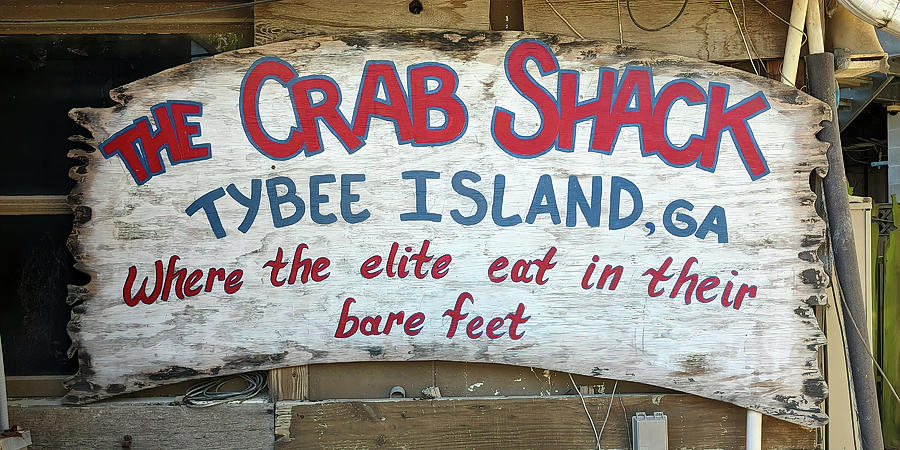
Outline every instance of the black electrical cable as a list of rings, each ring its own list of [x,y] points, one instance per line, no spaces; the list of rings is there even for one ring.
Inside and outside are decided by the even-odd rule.
[[[655,32],[660,31],[674,24],[683,14],[687,6],[688,0],[684,0],[682,5],[677,15],[666,24],[656,28],[647,27],[639,23],[635,18],[632,11],[631,4],[631,0],[626,0],[626,8],[629,16],[634,25],[642,30],[650,32]]]

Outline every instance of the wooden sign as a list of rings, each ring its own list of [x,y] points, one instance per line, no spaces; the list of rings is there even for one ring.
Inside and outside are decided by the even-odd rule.
[[[831,113],[824,104],[792,88],[733,69],[694,60],[547,35],[417,31],[318,36],[223,54],[178,67],[113,90],[114,108],[73,110],[71,116],[90,131],[95,152],[72,152],[86,164],[72,173],[79,182],[71,197],[81,215],[70,242],[79,268],[91,274],[90,285],[70,289],[74,312],[70,328],[82,369],[68,384],[70,402],[79,403],[186,379],[310,363],[422,360],[478,361],[531,366],[646,383],[729,402],[811,427],[827,421],[818,405],[826,390],[816,362],[816,348],[824,342],[810,306],[822,303],[825,277],[816,253],[825,233],[808,183],[811,171],[824,171],[826,146],[814,136]]]

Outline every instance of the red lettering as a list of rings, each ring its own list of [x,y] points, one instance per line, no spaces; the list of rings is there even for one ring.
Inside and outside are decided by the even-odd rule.
[[[489,266],[488,273],[489,280],[495,283],[499,283],[506,279],[507,275],[497,276],[494,275],[495,272],[504,268],[508,266],[508,258],[500,256]]]
[[[347,121],[339,109],[341,98],[340,90],[336,83],[330,78],[318,76],[302,77],[291,86],[291,94],[297,114],[307,156],[315,154],[322,150],[322,144],[319,127],[317,120],[321,118],[327,125],[332,132],[341,142],[349,152],[357,149],[364,144],[351,130]],[[313,104],[311,92],[319,92],[323,94],[323,98],[319,103]]]
[[[504,323],[504,319],[500,317],[495,317],[488,322],[485,332],[488,338],[492,339],[496,339],[502,337],[506,332],[502,332],[498,334],[494,333],[502,327]]]
[[[359,327],[359,319],[355,316],[349,315],[349,309],[351,304],[355,302],[355,299],[348,297],[344,302],[335,335],[336,338],[346,338],[351,336],[356,333],[356,332]],[[350,329],[347,329],[347,325],[349,325]]]
[[[685,282],[689,283],[684,295],[685,303],[690,305],[692,293],[698,282],[698,275],[696,274],[687,275],[689,272],[692,265],[698,262],[697,258],[691,257],[686,260],[683,266],[680,274],[672,288],[669,297],[674,299],[678,294],[682,286]]]
[[[476,332],[483,324],[483,319],[481,316],[477,316],[470,320],[466,327],[466,332],[468,337],[472,339],[477,339],[483,334],[480,331]]]
[[[668,280],[672,278],[672,275],[665,275],[665,272],[674,260],[669,256],[660,267],[659,269],[649,269],[643,273],[643,276],[651,275],[651,280],[648,284],[648,295],[651,297],[657,297],[664,293],[664,289],[656,290],[656,287],[659,282]]]
[[[436,261],[432,268],[431,272],[432,278],[437,279],[442,278],[447,275],[449,271],[448,268],[452,260],[452,258],[448,253],[439,257]]]
[[[452,142],[458,138],[464,133],[467,123],[467,112],[463,103],[455,93],[458,85],[458,80],[456,74],[449,66],[435,63],[414,66],[409,71],[409,87],[414,139],[417,144],[437,145]],[[444,114],[444,123],[439,127],[430,127],[429,111],[436,109]],[[427,84],[428,79],[438,81],[438,88],[429,91]]]
[[[712,289],[719,285],[720,281],[718,277],[708,277],[701,281],[696,290],[696,297],[699,302],[703,303],[707,303],[717,299],[717,294],[707,298],[704,294],[710,289]]]
[[[605,153],[611,153],[619,133],[620,127],[628,125],[639,125],[643,126],[650,123],[653,116],[653,90],[651,80],[651,72],[649,68],[627,68],[624,73],[613,103],[609,121],[596,125],[592,148]],[[641,131],[641,139],[645,139],[646,132]],[[635,106],[631,108],[632,99],[634,99]]]
[[[360,322],[359,330],[361,334],[368,336],[375,335],[379,335],[378,328],[380,324],[382,316],[378,315],[374,317],[368,316],[364,317]]]
[[[226,277],[224,268],[209,268],[205,283],[200,282],[204,276],[204,269],[193,269],[188,275],[188,268],[176,269],[175,264],[180,258],[174,254],[168,261],[164,276],[162,260],[157,260],[154,264],[155,272],[155,280],[152,291],[147,292],[150,277],[144,278],[139,289],[134,293],[134,284],[137,277],[137,266],[130,266],[123,287],[123,299],[127,305],[133,307],[139,303],[152,304],[158,299],[167,301],[174,283],[176,298],[182,299],[198,295],[202,291],[211,292],[216,281],[224,281],[224,291],[228,294],[233,294],[242,286],[241,277],[243,272],[239,269],[234,270]]]
[[[206,292],[211,292],[213,285],[216,280],[225,280],[226,274],[224,268],[210,268],[208,274],[207,279],[204,290]]]
[[[193,102],[169,102],[169,106],[172,116],[172,120],[174,127],[180,146],[180,151],[176,153],[178,159],[174,162],[188,161],[208,158],[210,155],[210,144],[193,145],[192,138],[200,135],[200,128],[198,124],[187,120],[187,116],[198,116],[202,115],[202,104]]]
[[[280,270],[287,266],[287,262],[283,260],[283,250],[280,246],[277,251],[276,257],[272,260],[268,261],[264,263],[263,267],[271,267],[270,279],[270,283],[275,287],[282,286],[285,282],[285,280],[278,280],[277,277]]]
[[[612,105],[612,96],[615,91],[618,72],[614,69],[601,68],[596,97],[579,104],[578,97],[579,72],[573,71],[561,70],[559,79],[560,87],[559,99],[560,107],[560,113],[559,136],[557,145],[560,150],[574,150],[575,125],[582,120],[592,120],[595,135],[591,139],[591,150],[599,150],[594,146],[599,144],[602,140],[594,138],[604,129],[604,125],[610,121],[610,113]]]
[[[379,267],[382,261],[381,257],[377,255],[373,255],[366,260],[361,267],[360,270],[362,276],[367,279],[372,279],[379,275],[383,271]]]
[[[421,312],[417,312],[409,316],[409,317],[404,326],[404,333],[410,336],[415,336],[420,333],[425,319],[425,315]]]
[[[733,307],[736,311],[739,309],[746,294],[750,298],[755,298],[757,294],[757,286],[749,286],[743,283],[739,288],[734,300]]]
[[[527,322],[530,318],[530,316],[524,316],[525,306],[523,303],[519,303],[515,312],[507,314],[506,318],[511,320],[509,331],[509,335],[511,339],[516,340],[520,339],[524,336],[524,332],[521,333],[517,333],[518,326]]]
[[[731,133],[746,169],[752,180],[756,180],[769,172],[766,162],[756,142],[747,120],[769,109],[769,105],[761,92],[754,95],[729,108],[727,107],[728,87],[722,84],[710,83],[709,94],[708,121],[706,127],[705,143],[707,147],[701,151],[700,167],[712,171],[715,166],[722,133],[727,130]]]
[[[163,276],[162,261],[158,260],[155,264],[156,278],[152,292],[148,295],[146,290],[149,277],[145,277],[138,292],[133,297],[132,292],[132,287],[136,277],[137,271],[136,266],[131,266],[128,271],[126,281],[123,287],[123,298],[127,306],[131,307],[135,306],[140,302],[147,304],[152,304],[156,300],[160,293],[162,286],[159,281]]]
[[[269,79],[275,79],[285,87],[296,75],[292,67],[287,63],[279,59],[272,58],[260,60],[246,73],[241,87],[239,100],[242,124],[250,142],[263,154],[273,159],[287,159],[297,154],[303,146],[303,137],[295,127],[291,128],[288,138],[283,141],[278,141],[268,135],[263,127],[258,114],[258,101],[259,93],[263,83]]]
[[[201,285],[194,288],[194,286],[198,280],[199,281],[203,276],[203,271],[198,269],[190,273],[187,277],[184,284],[184,291],[187,296],[196,296],[202,289]]]
[[[389,120],[394,122],[399,144],[413,141],[413,129],[409,111],[407,107],[407,99],[399,80],[396,69],[393,64],[371,61],[366,64],[353,121],[352,132],[364,140],[368,136],[369,123],[372,117],[376,117]],[[386,94],[386,101],[377,98],[380,86]]]
[[[539,285],[543,285],[549,280],[544,277],[545,273],[556,265],[552,260],[557,250],[555,247],[551,247],[542,259],[535,260],[533,264],[537,266],[538,270],[535,276],[535,282]]]
[[[550,149],[556,140],[560,121],[558,106],[552,95],[528,74],[525,65],[528,60],[535,60],[543,77],[558,71],[558,65],[555,57],[545,45],[534,41],[519,41],[510,48],[505,59],[505,66],[508,80],[522,96],[534,104],[541,117],[541,128],[535,135],[522,137],[514,131],[514,113],[500,107],[495,107],[492,120],[492,129],[496,143],[505,151],[514,156],[528,158],[538,156]]]
[[[225,281],[224,291],[228,294],[234,294],[239,290],[243,283],[241,280],[243,272],[241,269],[234,269],[228,276]]]
[[[442,317],[449,317],[451,321],[447,334],[447,338],[452,338],[455,334],[458,325],[460,321],[468,316],[468,313],[461,313],[461,308],[464,301],[467,300],[474,304],[474,298],[467,292],[462,292],[457,299],[454,308],[446,310],[442,315]]]
[[[394,313],[392,312],[388,314],[388,318],[385,324],[384,333],[385,335],[389,334],[391,330],[394,323],[399,326],[403,323],[404,316],[404,312],[400,311],[399,313]]]
[[[150,132],[143,133],[137,124],[128,127],[115,134],[99,146],[101,152],[107,159],[118,154],[125,164],[137,184],[140,185],[149,180],[150,176],[140,154],[134,144]],[[137,122],[142,123],[146,126],[146,122]]]

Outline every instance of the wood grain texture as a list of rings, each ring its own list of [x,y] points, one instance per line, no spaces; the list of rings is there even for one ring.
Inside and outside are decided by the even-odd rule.
[[[732,403],[811,427],[827,421],[817,405],[827,393],[816,363],[816,347],[825,342],[810,308],[822,302],[826,277],[816,256],[825,232],[808,185],[811,171],[825,172],[824,147],[814,136],[831,113],[823,103],[787,86],[740,71],[696,60],[549,35],[492,32],[388,31],[319,36],[228,53],[181,66],[112,91],[116,108],[72,110],[71,116],[91,132],[94,147],[165,100],[192,100],[204,103],[200,142],[211,142],[214,158],[172,167],[139,187],[119,159],[104,159],[99,151],[74,153],[88,164],[70,173],[79,182],[69,198],[92,212],[90,222],[77,222],[70,243],[78,268],[92,275],[91,284],[71,287],[69,301],[75,305],[69,329],[82,369],[69,383],[68,401],[83,402],[191,378],[314,363],[416,360],[474,361],[535,367],[650,384]],[[537,158],[517,159],[498,149],[491,136],[490,120],[495,104],[517,111],[517,130],[537,130],[538,114],[505,80],[502,62],[509,47],[523,38],[543,39],[565,68],[582,71],[582,99],[597,82],[598,68],[649,67],[657,90],[671,80],[688,79],[704,87],[713,82],[730,85],[730,104],[763,91],[771,108],[749,120],[771,173],[752,182],[726,133],[714,172],[669,166],[655,156],[643,157],[635,127],[623,129],[612,155],[588,152],[588,126],[579,129],[573,152],[550,152]],[[351,117],[360,75],[367,60],[394,60],[402,74],[408,65],[436,60],[453,67],[459,77],[458,94],[468,107],[468,129],[459,141],[439,148],[399,145],[391,122],[373,119],[365,146],[350,155],[327,133],[323,154],[280,161],[269,160],[247,142],[238,113],[238,88],[249,67],[262,56],[279,57],[303,74],[328,74],[343,88],[342,112]],[[489,218],[469,227],[450,220],[450,210],[472,206],[449,187],[452,172],[472,169],[484,179],[476,188],[488,193],[495,173],[508,176],[503,211],[525,215],[540,174],[550,174],[562,206],[569,175],[588,187],[592,176],[628,178],[642,190],[644,219],[620,230],[589,227],[581,217],[575,227],[556,225],[545,215],[532,224],[499,228]],[[219,209],[229,235],[215,240],[204,215],[187,216],[184,209],[205,192],[233,183],[247,193],[250,178],[292,177],[305,195],[309,174],[366,173],[366,182],[354,185],[373,217],[357,224],[317,225],[306,218],[289,227],[274,229],[265,200],[254,225],[244,235],[236,229],[244,215],[235,202]],[[135,265],[143,278],[171,255],[181,255],[180,267],[245,269],[241,293],[229,296],[217,289],[188,299],[127,307],[121,299],[128,266]],[[733,282],[760,284],[759,295],[738,309],[647,295],[645,271],[672,255],[677,266],[695,254],[701,276],[738,273]],[[441,280],[360,278],[359,266],[369,255],[385,255],[392,241],[412,246],[430,238],[432,253],[454,256],[449,275]],[[506,314],[522,301],[531,317],[522,340],[493,339],[448,338],[443,314],[464,290],[475,297],[465,311],[489,317]],[[690,200],[698,212],[720,204],[728,212],[729,242],[674,237],[660,230],[649,237],[644,220],[660,220],[667,205],[678,197]],[[419,310],[427,317],[418,336],[397,334],[334,339],[343,301],[355,297],[352,313],[366,315]],[[330,277],[324,282],[272,288],[263,265],[281,247],[289,256],[300,242],[310,245],[304,256],[331,258]],[[542,256],[552,244],[560,248],[547,285],[487,282],[486,268],[499,255],[531,260]],[[442,223],[402,222],[397,217],[416,205],[414,184],[399,173],[415,169],[439,170],[441,178],[429,183],[428,210],[444,214]],[[293,119],[286,90],[273,87],[259,97],[268,132],[285,134]],[[583,290],[579,283],[592,255],[625,269],[618,290]],[[690,129],[702,133],[703,107],[671,115],[668,130],[686,140]],[[555,77],[542,77],[550,92],[556,92]],[[336,208],[340,191],[330,190],[331,206]]]
[[[72,209],[69,205],[66,196],[62,195],[30,195],[26,196],[0,196],[0,216],[7,215],[64,215],[73,213]]]
[[[156,33],[210,33],[249,32],[253,27],[253,8],[243,8],[206,13],[159,18],[97,23],[52,22],[56,20],[86,19],[105,19],[194,10],[243,3],[237,0],[187,1],[133,0],[124,2],[108,0],[76,0],[63,2],[40,0],[6,0],[0,3],[0,17],[9,20],[41,20],[49,22],[24,24],[0,24],[0,34],[133,34]]]
[[[12,402],[9,409],[11,421],[31,431],[33,444],[30,448],[37,450],[43,449],[132,448],[136,449],[147,448],[261,449],[272,448],[274,440],[273,404],[260,402],[222,405],[211,408],[192,408],[147,402],[123,402],[100,404],[83,407],[66,407],[55,405],[42,405],[27,401]]]
[[[595,448],[595,439],[581,402],[577,396],[489,399],[456,399],[385,401],[342,401],[309,403],[281,402],[276,407],[276,448],[281,450],[307,448],[413,448],[434,449],[459,448]],[[746,424],[746,410],[728,404],[680,394],[642,395],[627,394],[615,397],[601,439],[601,449],[631,448],[629,432],[631,417],[637,412],[662,412],[667,415],[669,448],[714,449],[743,448]],[[816,447],[816,431],[764,416],[762,449],[811,449]],[[585,396],[585,402],[597,429],[603,425],[611,401],[608,395]]]
[[[430,0],[422,2],[423,8],[419,14],[410,13],[409,1],[381,0],[366,0],[350,2],[336,2],[328,0],[286,0],[256,7],[254,16],[255,44],[260,45],[292,39],[321,31],[323,27],[340,28],[365,28],[439,28],[469,30],[490,30],[490,2],[486,0]]]
[[[689,1],[682,16],[672,26],[657,32],[648,32],[636,27],[628,15],[625,1],[607,0],[552,0],[552,5],[585,38],[619,42],[619,22],[616,9],[618,4],[625,46],[643,48],[712,61],[735,61],[749,59],[744,43],[728,2],[709,0]],[[766,59],[783,57],[787,25],[772,15],[754,1],[733,1],[735,10],[754,52],[754,57]],[[545,0],[523,0],[525,31],[554,33],[577,36],[550,7]],[[682,4],[682,0],[631,0],[633,15],[638,22],[649,29],[664,25],[677,14]],[[782,17],[789,17],[791,2],[787,0],[766,1],[772,11]]]
[[[307,365],[289,367],[269,370],[268,375],[268,383],[270,398],[273,401],[290,400],[309,400],[309,366]]]

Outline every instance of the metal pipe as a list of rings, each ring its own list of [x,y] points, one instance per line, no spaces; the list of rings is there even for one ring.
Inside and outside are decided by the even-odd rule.
[[[788,30],[782,67],[781,81],[786,84],[796,87],[796,75],[799,64],[799,59],[805,22],[806,21],[808,0],[793,0],[790,21],[790,25]]]
[[[833,120],[823,123],[823,128],[818,135],[819,139],[830,144],[827,151],[828,173],[823,181],[824,200],[834,259],[834,268],[840,283],[843,300],[846,306],[843,310],[845,323],[857,322],[862,336],[849,327],[846,334],[854,395],[860,423],[862,447],[868,450],[884,450],[884,445],[873,371],[873,363],[868,355],[867,346],[868,326],[866,322],[866,301],[863,296],[850,213],[848,192],[839,131],[836,123],[837,113],[835,98],[834,55],[830,53],[818,53],[806,57],[807,82],[811,94],[830,105]]]
[[[762,414],[748,409],[747,412],[746,440],[746,450],[762,450]]]
[[[3,362],[2,340],[0,340],[0,432],[7,431],[10,427],[8,412],[6,384],[5,374]]]

